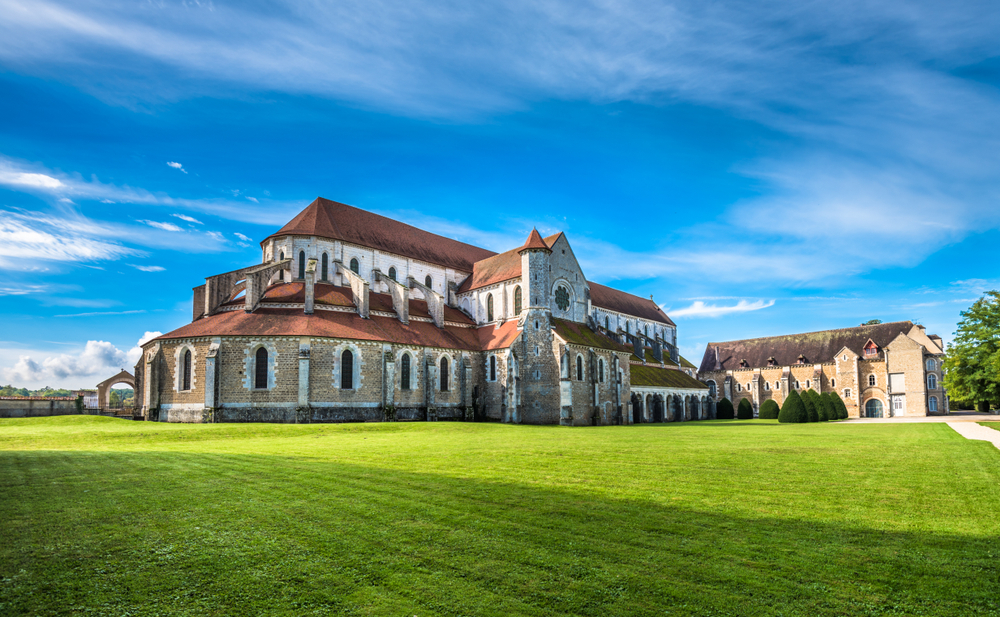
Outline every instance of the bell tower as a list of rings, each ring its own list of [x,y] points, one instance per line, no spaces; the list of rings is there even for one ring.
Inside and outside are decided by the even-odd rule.
[[[549,295],[550,289],[549,260],[552,251],[544,242],[537,230],[533,229],[525,244],[518,252],[522,260],[522,285],[527,295],[527,306],[523,313],[521,342],[518,365],[520,376],[519,400],[511,419],[515,422],[538,424],[558,424],[560,417],[560,394],[559,365],[553,345],[552,318]]]

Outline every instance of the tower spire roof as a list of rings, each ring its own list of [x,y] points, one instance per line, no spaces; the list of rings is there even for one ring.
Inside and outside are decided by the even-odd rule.
[[[537,228],[534,228],[528,237],[526,242],[519,251],[535,249],[551,252],[550,248],[544,241],[537,230]]]

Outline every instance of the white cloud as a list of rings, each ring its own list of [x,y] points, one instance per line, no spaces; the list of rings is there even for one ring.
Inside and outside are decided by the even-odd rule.
[[[165,271],[165,267],[153,265],[152,266],[129,264],[135,268],[141,271],[146,272],[160,272]]]
[[[48,290],[48,286],[44,285],[24,285],[16,287],[8,286],[0,287],[0,296],[16,296],[42,293]]]
[[[759,310],[774,306],[775,300],[766,301],[760,300],[749,302],[745,300],[740,300],[737,304],[729,306],[722,306],[714,304],[707,304],[702,301],[695,301],[690,306],[676,310],[665,310],[669,316],[674,318],[685,317],[693,318],[706,317],[717,317],[737,313],[741,313]]]
[[[160,229],[167,231],[178,232],[183,231],[183,229],[175,224],[164,222],[160,222],[148,220],[138,220],[138,222],[143,223],[155,228]]]
[[[166,164],[170,167],[177,169],[181,171],[185,174],[189,173],[183,168],[183,167],[181,163],[175,162],[167,162]]]
[[[225,242],[225,237],[221,232],[215,231],[207,231],[206,234],[213,239],[221,242]]]
[[[243,234],[238,232],[234,232],[234,235],[244,242],[252,242],[251,238]]]
[[[246,199],[254,203],[259,203],[258,199],[251,197],[247,196]]]
[[[200,225],[204,223],[192,217],[183,214],[175,213],[171,215],[187,222],[198,224]]]
[[[273,203],[261,206],[248,205],[245,201],[218,199],[184,199],[129,186],[102,183],[95,177],[85,181],[80,174],[59,173],[0,155],[0,185],[21,191],[43,195],[57,202],[72,197],[80,201],[91,200],[109,204],[113,203],[175,207],[202,212],[228,219],[255,223],[280,225],[286,223],[290,214],[296,213],[302,209],[302,202]],[[41,176],[55,181],[37,179],[31,182],[23,182],[23,176]],[[0,21],[0,35],[4,32]]]
[[[113,260],[128,256],[141,256],[145,253],[100,238],[114,235],[109,228],[79,216],[59,216],[28,212],[0,211],[0,266],[17,271],[34,267],[33,260],[45,260],[67,262]]]
[[[59,387],[78,387],[82,385],[88,385],[87,380],[97,382],[116,373],[123,368],[131,372],[142,354],[141,345],[160,335],[160,332],[146,332],[133,347],[126,352],[106,341],[89,340],[78,353],[65,353],[50,355],[39,361],[35,359],[29,354],[19,354],[17,362],[12,366],[1,369],[5,382],[25,386],[40,385],[44,384]]]
[[[69,317],[79,317],[102,316],[115,315],[138,314],[148,312],[145,310],[128,310],[124,311],[113,311],[91,312],[72,314],[63,314],[55,315],[53,316],[62,318]]]

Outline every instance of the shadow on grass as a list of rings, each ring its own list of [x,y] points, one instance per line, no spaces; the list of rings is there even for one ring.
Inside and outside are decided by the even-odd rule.
[[[762,615],[998,614],[998,539],[935,534],[886,532],[867,527],[772,518],[748,518],[646,501],[607,498],[577,491],[531,486],[498,478],[466,479],[280,456],[166,453],[0,452],[0,541],[0,614],[329,614],[622,615],[651,614]]]

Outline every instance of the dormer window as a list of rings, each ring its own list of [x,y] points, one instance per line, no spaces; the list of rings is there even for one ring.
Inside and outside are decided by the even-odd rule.
[[[870,339],[864,348],[864,357],[872,357],[878,355],[878,346]]]
[[[808,360],[803,356],[805,355],[800,354],[797,359],[797,364],[801,365],[805,364]]]
[[[774,357],[770,357],[767,361],[768,362],[768,366],[777,366],[777,362],[775,358]]]
[[[745,369],[746,368],[750,367],[749,366],[748,362],[744,359],[743,358],[740,362],[740,367]]]

